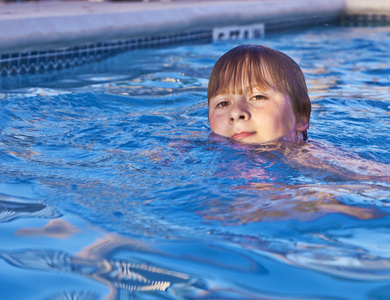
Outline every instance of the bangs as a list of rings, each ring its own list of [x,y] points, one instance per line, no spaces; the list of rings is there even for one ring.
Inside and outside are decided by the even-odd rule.
[[[251,56],[249,52],[244,55],[237,53],[236,55],[232,55],[214,66],[208,90],[208,96],[209,100],[213,97],[219,94],[241,94],[245,92],[251,92],[254,87],[262,89],[267,89],[273,86],[268,69],[260,59],[259,54]]]

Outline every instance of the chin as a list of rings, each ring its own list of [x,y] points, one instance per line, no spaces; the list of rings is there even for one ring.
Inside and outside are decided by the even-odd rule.
[[[238,143],[245,144],[263,144],[268,142],[268,140],[265,140],[258,137],[250,137],[243,139],[239,140],[231,139],[234,141]]]
[[[298,141],[299,140],[294,137],[293,137],[290,135],[284,135],[286,136],[277,137],[261,138],[257,136],[251,137],[245,138],[247,139],[237,140],[233,140],[236,142],[244,144],[261,144],[280,143],[297,143]]]

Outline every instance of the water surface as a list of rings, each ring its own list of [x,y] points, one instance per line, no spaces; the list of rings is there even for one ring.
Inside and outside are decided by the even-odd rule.
[[[122,54],[98,63],[52,73],[0,78],[0,115],[0,294],[7,299],[356,299],[390,299],[389,177],[390,113],[390,28],[335,28],[327,27],[267,36],[264,40],[251,41],[283,51],[299,63],[305,74],[313,107],[308,138],[315,151],[286,144],[256,146],[239,144],[211,134],[207,119],[207,83],[212,66],[219,57],[240,42],[184,46],[166,49],[143,49]]]

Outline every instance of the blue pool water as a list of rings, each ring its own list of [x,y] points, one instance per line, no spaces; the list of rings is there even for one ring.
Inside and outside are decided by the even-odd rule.
[[[213,64],[225,52],[235,46],[237,42],[183,46],[167,49],[146,49],[125,53],[98,63],[52,73],[1,78],[0,90],[0,294],[2,299],[352,299],[390,299],[390,150],[390,28],[335,28],[327,27],[267,36],[264,40],[250,40],[283,51],[300,63],[306,77],[313,106],[309,132],[310,148],[283,144],[256,146],[241,145],[210,133],[207,118],[207,82]]]

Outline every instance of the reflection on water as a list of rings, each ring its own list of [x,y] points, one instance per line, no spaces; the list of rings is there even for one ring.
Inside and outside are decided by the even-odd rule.
[[[63,252],[48,250],[29,250],[25,249],[18,252],[0,252],[0,258],[4,259],[7,263],[15,267],[27,270],[38,270],[42,271],[71,273],[78,276],[80,275],[85,276],[102,283],[109,287],[110,293],[105,299],[117,299],[120,290],[129,292],[140,291],[166,291],[169,287],[174,290],[176,286],[189,286],[196,289],[195,280],[191,279],[188,275],[158,267],[145,263],[107,259],[103,258],[95,249],[88,249],[94,251],[95,257],[84,257],[82,253],[71,256]],[[118,244],[118,239],[110,237],[104,243],[110,243],[111,254],[114,255],[116,247],[112,245]],[[127,246],[129,247],[133,245],[128,240],[127,244],[119,242],[122,247]],[[92,244],[90,248],[95,247]]]
[[[2,194],[0,194],[0,223],[5,222],[9,222],[17,218],[29,218],[33,217],[44,218],[55,218],[62,216],[55,209],[42,203],[34,202],[27,199],[19,198]]]
[[[303,68],[309,86],[313,109],[309,132],[309,144],[292,145],[282,141],[265,145],[244,145],[210,133],[207,118],[207,80],[212,67],[217,58],[236,44],[224,43],[163,49],[138,50],[122,54],[99,63],[60,72],[12,77],[0,81],[0,112],[0,296],[8,299],[80,299],[389,299],[389,201],[390,197],[389,106],[389,28],[328,28],[307,30],[300,33],[269,36],[260,43],[285,52],[297,60]]]
[[[13,219],[25,217],[32,218],[50,218],[49,222],[42,227],[23,227],[15,231],[15,237],[34,238],[44,243],[43,248],[35,249],[20,249],[12,251],[5,251],[0,249],[0,258],[12,266],[26,270],[35,270],[52,272],[71,273],[77,276],[85,276],[102,283],[110,289],[110,293],[105,299],[117,299],[120,290],[129,292],[140,291],[166,291],[169,287],[174,290],[176,286],[197,288],[198,281],[186,274],[162,268],[156,265],[136,259],[132,260],[119,259],[115,258],[117,252],[130,251],[154,252],[152,248],[141,242],[122,237],[116,234],[99,233],[100,237],[93,243],[84,247],[78,252],[74,254],[69,254],[63,251],[45,249],[48,245],[55,244],[55,242],[48,243],[46,238],[71,240],[76,235],[82,231],[65,220],[55,219],[61,216],[40,202],[28,202],[23,199],[2,195],[3,199],[1,203],[4,215],[8,215],[0,220],[4,222],[11,222],[11,214]],[[71,297],[97,296],[83,292],[78,296],[72,293]],[[95,230],[90,226],[88,231]]]
[[[68,238],[79,231],[77,228],[66,222],[56,219],[52,219],[48,224],[41,228],[21,228],[15,232],[16,235],[32,237],[33,236],[37,236],[41,235],[54,238],[64,238],[62,239]]]
[[[366,220],[382,218],[388,214],[380,211],[376,206],[358,207],[347,205],[336,199],[343,199],[352,192],[357,193],[368,193],[379,190],[381,194],[383,188],[387,190],[386,199],[390,196],[390,189],[385,187],[344,185],[334,185],[330,186],[316,185],[299,185],[289,186],[281,184],[277,186],[270,184],[253,184],[250,186],[237,187],[237,189],[249,189],[257,191],[261,196],[257,201],[252,198],[247,199],[242,197],[228,203],[216,199],[212,199],[205,208],[197,212],[206,219],[219,221],[223,224],[244,224],[250,222],[286,220],[292,220],[309,221],[317,219],[331,213],[335,213],[344,214],[359,219]],[[374,199],[373,194],[370,198],[370,200]]]

